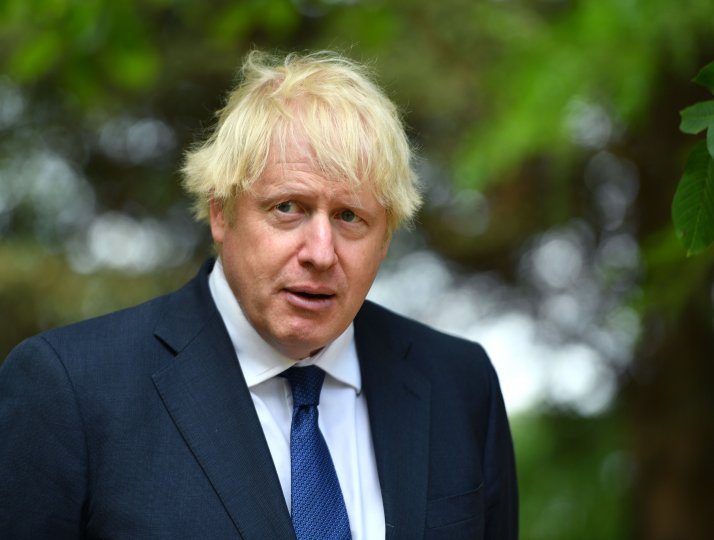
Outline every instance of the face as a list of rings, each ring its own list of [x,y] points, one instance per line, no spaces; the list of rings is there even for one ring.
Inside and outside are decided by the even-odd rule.
[[[291,358],[302,359],[316,352],[341,334],[352,321],[364,300],[388,248],[389,238],[386,212],[366,185],[355,191],[347,185],[327,178],[310,163],[309,149],[298,139],[289,145],[283,157],[271,150],[266,169],[250,190],[240,195],[235,202],[231,223],[218,203],[211,202],[211,228],[214,241],[221,245],[221,257],[228,282],[248,320],[266,341]]]

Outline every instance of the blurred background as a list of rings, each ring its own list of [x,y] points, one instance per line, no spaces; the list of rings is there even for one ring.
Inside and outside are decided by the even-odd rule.
[[[384,88],[402,110],[418,155],[426,202],[415,229],[398,235],[370,296],[397,311],[485,344],[498,371],[512,423],[520,474],[522,539],[706,539],[714,528],[714,252],[687,259],[674,234],[670,218],[671,200],[687,154],[698,138],[678,133],[679,109],[711,96],[689,81],[714,55],[714,3],[710,0],[361,0],[0,0],[0,360],[19,341],[44,329],[128,306],[175,288],[191,277],[211,250],[207,229],[193,223],[177,172],[185,149],[209,130],[245,52],[252,47],[286,51],[330,48],[371,65]]]

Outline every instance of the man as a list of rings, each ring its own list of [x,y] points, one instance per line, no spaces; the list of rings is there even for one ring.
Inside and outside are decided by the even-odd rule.
[[[198,217],[208,220],[219,256],[181,290],[137,307],[41,334],[17,346],[0,369],[0,538],[405,538],[516,539],[517,501],[512,445],[496,375],[482,348],[396,315],[365,300],[395,229],[414,215],[420,203],[407,140],[395,108],[358,65],[332,54],[291,55],[279,62],[254,51],[244,64],[242,82],[231,94],[208,141],[188,153],[184,171],[186,188],[195,200]]]

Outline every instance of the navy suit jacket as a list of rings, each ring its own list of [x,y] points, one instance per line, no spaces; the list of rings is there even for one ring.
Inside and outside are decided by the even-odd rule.
[[[210,261],[184,289],[133,308],[48,332],[22,342],[0,367],[0,539],[114,538],[119,539],[294,539],[291,521],[269,450],[233,347],[207,286]],[[355,337],[368,409],[385,512],[387,538],[420,539],[515,539],[517,535],[517,494],[511,438],[496,375],[484,351],[477,344],[444,335],[366,301],[355,320]]]

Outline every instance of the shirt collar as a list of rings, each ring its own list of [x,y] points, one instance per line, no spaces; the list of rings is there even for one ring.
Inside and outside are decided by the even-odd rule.
[[[216,262],[209,277],[209,288],[217,308],[224,322],[240,363],[248,388],[252,387],[278,375],[295,364],[306,365],[317,365],[333,378],[355,389],[356,393],[361,393],[361,378],[354,340],[354,328],[352,324],[339,336],[314,356],[298,361],[284,355],[265,341],[247,319],[227,282],[220,257]]]

